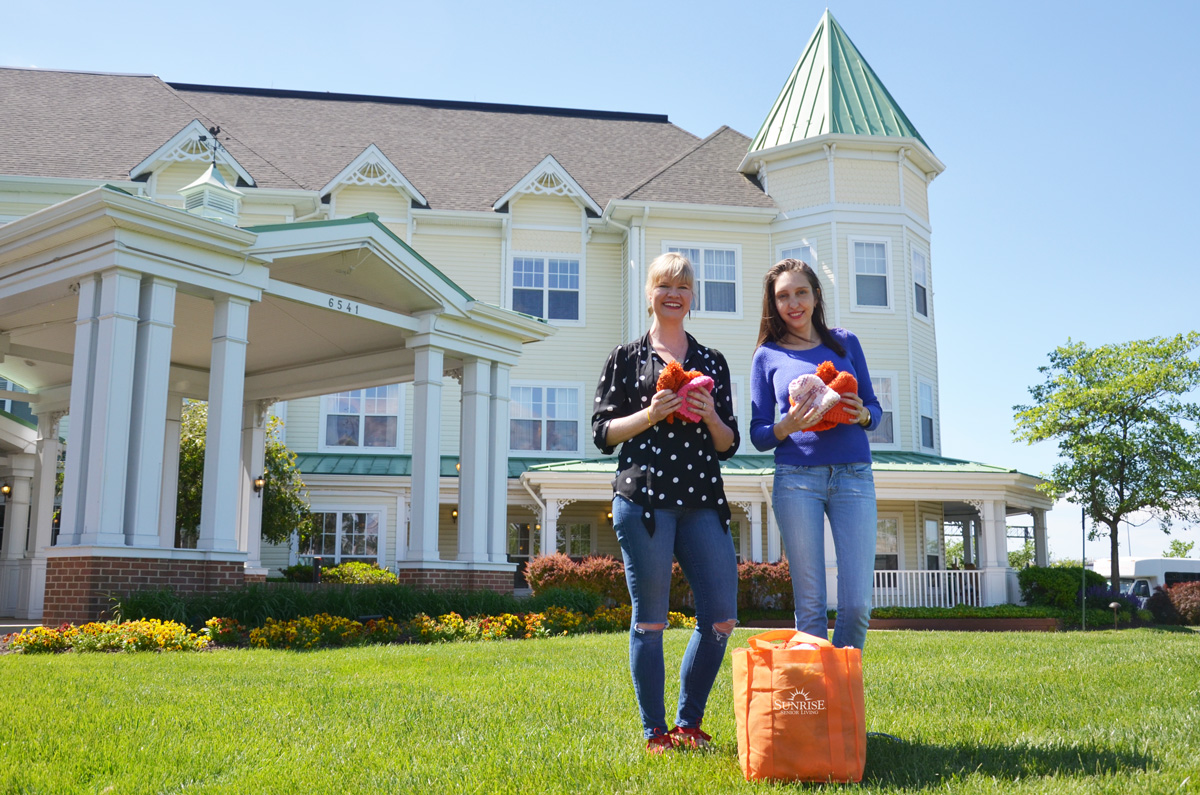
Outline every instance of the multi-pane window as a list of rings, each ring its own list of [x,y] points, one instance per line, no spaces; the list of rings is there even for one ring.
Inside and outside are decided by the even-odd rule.
[[[868,432],[869,443],[890,445],[895,443],[895,416],[893,391],[895,380],[892,376],[872,376],[871,380],[873,389],[880,402],[882,413],[880,423],[875,429]]]
[[[32,411],[29,403],[15,400],[4,399],[0,401],[0,410],[4,411],[36,424],[37,420]],[[23,393],[28,391],[19,385],[7,380],[0,379],[0,389]]]
[[[899,570],[899,519],[892,517],[879,517],[877,521],[877,536],[875,562],[874,569],[879,570]]]
[[[399,445],[400,385],[389,385],[327,395],[322,398],[322,444],[326,447],[335,447],[369,449],[396,449]]]
[[[578,259],[520,256],[513,259],[513,278],[512,307],[515,311],[550,320],[580,320],[581,265]]]
[[[591,541],[591,525],[586,523],[573,523],[566,525],[559,525],[556,529],[556,548],[558,552],[563,553],[570,557],[584,557],[591,554],[592,550]]]
[[[927,285],[928,275],[927,260],[923,253],[914,249],[912,253],[914,292],[914,310],[920,316],[928,318],[929,314],[928,307],[928,289]]]
[[[934,519],[924,519],[925,535],[924,539],[926,560],[926,568],[932,570],[941,569],[941,562],[939,522]]]
[[[921,381],[919,385],[920,429],[920,439],[921,447],[931,449],[935,448],[934,439],[934,411],[933,388],[932,384]]]
[[[312,513],[313,531],[305,547],[301,549],[300,555],[310,558],[321,556],[325,565],[339,564],[348,561],[378,562],[380,550],[379,545],[380,514],[373,512],[339,511],[314,512]]]
[[[782,250],[781,255],[781,259],[796,259],[808,264],[815,271],[817,266],[815,249],[806,243]]]
[[[693,309],[697,311],[733,314],[737,313],[738,252],[734,249],[669,246],[668,251],[682,254],[692,262],[696,280]]]
[[[855,302],[858,307],[876,307],[885,308],[889,307],[888,290],[888,272],[887,245],[883,242],[874,242],[854,241],[853,248],[855,279]]]
[[[526,560],[532,555],[532,525],[528,523],[509,523],[507,535],[507,552],[510,562],[514,559]]]
[[[517,451],[574,452],[579,451],[579,389],[575,387],[552,387],[512,385],[510,393],[510,449]]]

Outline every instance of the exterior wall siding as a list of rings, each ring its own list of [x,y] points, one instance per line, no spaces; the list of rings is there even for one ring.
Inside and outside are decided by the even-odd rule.
[[[911,169],[907,169],[904,175],[905,206],[923,219],[929,220],[929,213],[927,191],[927,186],[922,175],[918,174]]]
[[[409,211],[410,201],[408,197],[394,188],[378,186],[348,186],[334,192],[333,200],[336,217],[343,218],[370,212],[377,213],[382,221],[406,221]]]
[[[828,164],[825,158],[821,160],[771,171],[768,176],[768,185],[772,197],[783,211],[793,210],[827,204],[830,199],[828,172]]]
[[[900,200],[898,170],[895,161],[867,160],[835,157],[834,166],[836,185],[835,194],[838,202],[899,206]]]
[[[501,261],[502,242],[500,228],[465,228],[443,227],[422,220],[417,226],[411,244],[418,252],[476,299],[502,305],[503,265]]]
[[[578,255],[582,251],[581,234],[576,232],[532,230],[528,229],[514,228],[512,232],[512,247],[514,252],[548,252],[572,254]]]
[[[573,227],[580,227],[582,223],[582,209],[573,200],[565,197],[536,195],[523,195],[510,202],[510,212],[514,224]]]

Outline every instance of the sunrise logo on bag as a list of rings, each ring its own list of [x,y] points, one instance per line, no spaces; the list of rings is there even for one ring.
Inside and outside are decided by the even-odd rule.
[[[805,689],[794,689],[782,699],[774,698],[774,709],[777,713],[785,715],[815,715],[822,711],[826,708],[824,699],[812,699]]]

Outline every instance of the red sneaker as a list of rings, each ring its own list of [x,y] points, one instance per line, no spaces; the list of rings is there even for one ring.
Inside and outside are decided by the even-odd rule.
[[[656,729],[654,734],[647,739],[646,746],[647,753],[654,754],[661,754],[675,747],[675,742],[673,736],[658,729]]]
[[[687,727],[677,726],[669,732],[668,737],[672,740],[675,747],[703,750],[708,748],[712,737],[697,727]]]

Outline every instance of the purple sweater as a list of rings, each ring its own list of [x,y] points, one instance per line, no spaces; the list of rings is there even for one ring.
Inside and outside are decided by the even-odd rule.
[[[857,337],[844,329],[834,328],[830,332],[845,347],[846,355],[840,356],[823,344],[805,351],[789,350],[769,342],[757,348],[753,357],[751,381],[752,416],[750,426],[750,440],[759,451],[775,448],[775,464],[806,466],[857,463],[868,463],[872,460],[866,430],[855,424],[840,424],[828,430],[818,432],[801,431],[791,435],[781,442],[774,437],[773,426],[789,407],[788,386],[799,374],[814,373],[822,362],[830,360],[837,369],[854,375],[858,383],[858,393],[871,415],[870,430],[876,428],[881,420],[883,411],[873,390],[863,351]]]

